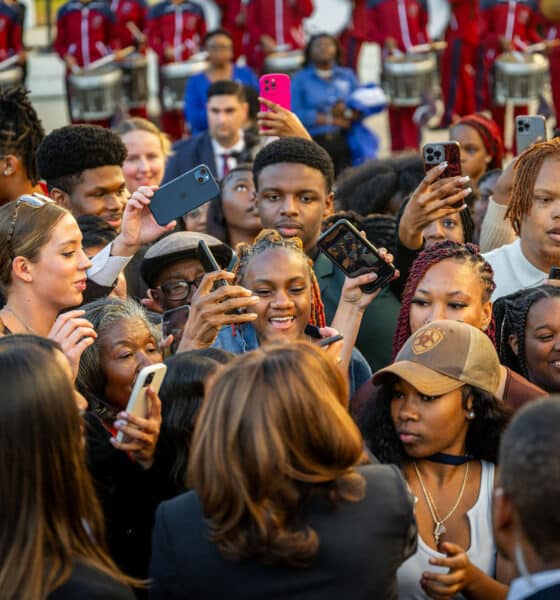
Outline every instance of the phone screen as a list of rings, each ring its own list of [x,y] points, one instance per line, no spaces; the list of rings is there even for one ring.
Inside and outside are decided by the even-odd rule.
[[[190,305],[183,305],[176,308],[165,311],[162,316],[162,334],[164,341],[169,335],[173,335],[173,342],[170,347],[166,348],[164,352],[166,357],[175,352],[181,339],[188,317],[190,309]]]

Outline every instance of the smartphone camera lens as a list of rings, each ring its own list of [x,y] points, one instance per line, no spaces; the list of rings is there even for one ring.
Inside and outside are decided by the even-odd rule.
[[[149,386],[152,382],[154,378],[154,374],[152,371],[146,378],[145,382],[145,386]]]
[[[208,181],[210,176],[209,175],[208,169],[205,167],[200,167],[195,173],[195,177],[196,181],[200,184],[202,184]]]

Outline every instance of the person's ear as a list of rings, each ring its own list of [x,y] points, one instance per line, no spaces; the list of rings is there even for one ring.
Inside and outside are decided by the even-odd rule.
[[[518,339],[517,335],[513,334],[511,334],[508,339],[508,343],[511,349],[516,356],[518,356],[519,347],[518,346]]]
[[[482,316],[481,329],[485,332],[488,328],[492,320],[492,302],[488,300],[482,307]]]
[[[31,283],[33,280],[33,278],[30,267],[30,263],[28,259],[22,256],[16,256],[12,262],[12,276],[26,283]]]
[[[244,116],[244,121],[247,121],[249,117],[249,106],[248,102],[243,102],[242,105],[242,109]]]
[[[494,491],[492,514],[493,527],[495,540],[500,553],[503,557],[511,561],[513,557],[513,548],[516,532],[515,522],[516,523],[514,508],[509,497],[505,495],[502,488],[496,487]]]
[[[53,187],[50,191],[50,196],[57,204],[70,211],[71,211],[71,206],[70,195],[66,192],[57,187]]]
[[[330,192],[327,196],[323,213],[323,219],[324,219],[328,217],[334,213],[334,192]]]
[[[3,157],[4,166],[3,164],[2,175],[5,176],[10,176],[16,173],[18,166],[20,162],[17,156],[10,154],[8,154]]]

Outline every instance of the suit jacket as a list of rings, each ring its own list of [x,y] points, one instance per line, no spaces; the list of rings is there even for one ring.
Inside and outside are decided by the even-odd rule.
[[[527,596],[525,600],[558,600],[560,597],[560,584],[557,584],[550,587],[541,590],[530,596]]]
[[[396,570],[408,556],[415,552],[417,537],[412,498],[397,467],[390,465],[368,465],[357,469],[366,479],[365,497],[357,502],[340,502],[335,507],[322,495],[313,495],[304,506],[302,518],[318,533],[320,547],[311,565],[306,568],[291,568],[287,566],[267,566],[255,559],[237,561],[225,559],[211,540],[198,495],[193,491],[161,504],[157,511],[150,574],[155,586],[150,590],[150,599],[253,600],[267,598],[278,600],[339,600],[343,597],[358,600],[376,598],[395,600],[397,596]]]
[[[209,131],[205,131],[186,140],[180,140],[173,145],[173,154],[168,159],[162,183],[167,183],[180,175],[202,163],[206,164],[215,178],[217,178],[217,172],[212,143]],[[254,155],[259,148],[260,138],[250,131],[245,131],[244,135],[245,145],[245,150],[239,153],[236,164],[253,162]]]

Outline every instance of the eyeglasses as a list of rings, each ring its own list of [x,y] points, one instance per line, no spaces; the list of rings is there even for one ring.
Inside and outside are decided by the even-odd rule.
[[[176,301],[182,301],[190,297],[198,288],[204,275],[202,275],[191,281],[184,279],[178,279],[161,284],[155,291],[160,291],[169,300]]]
[[[15,230],[19,208],[22,203],[31,208],[40,208],[50,203],[54,203],[54,201],[46,196],[36,193],[29,195],[23,195],[16,199],[13,213],[8,232],[6,243],[6,247],[8,251],[8,256],[13,260],[12,240]]]

